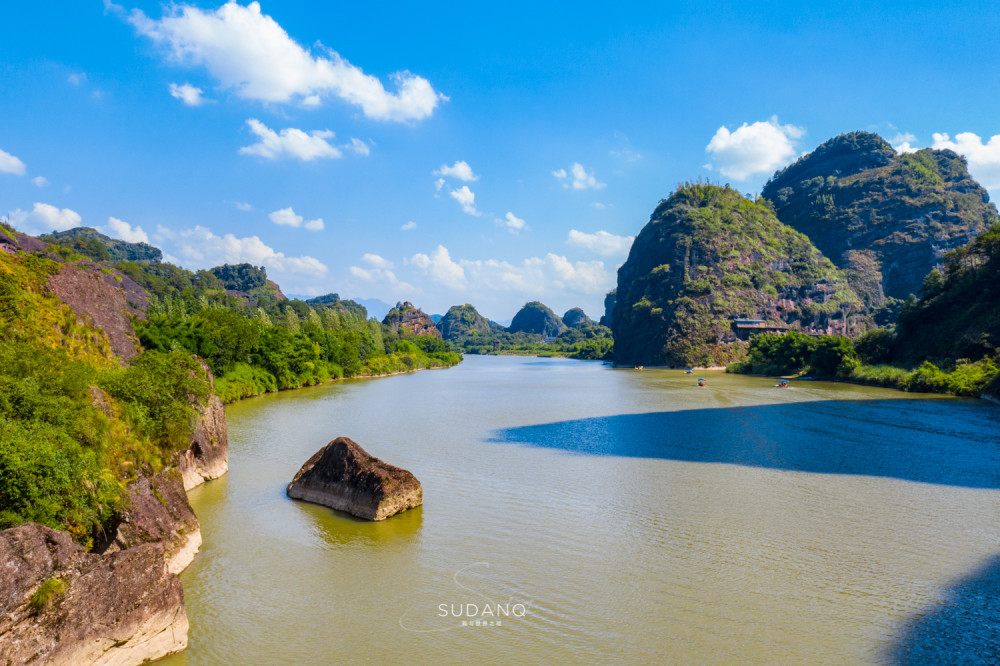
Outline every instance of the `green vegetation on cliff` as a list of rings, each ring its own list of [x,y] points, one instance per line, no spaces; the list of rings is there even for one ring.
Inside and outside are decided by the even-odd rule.
[[[161,250],[143,242],[133,243],[111,238],[89,227],[79,227],[67,230],[39,236],[41,240],[70,248],[79,253],[96,261],[115,261],[159,262],[162,258]]]
[[[437,327],[445,340],[458,342],[466,338],[487,338],[493,333],[493,329],[487,319],[480,315],[474,306],[468,304],[452,306],[447,312],[437,323]]]
[[[548,307],[536,300],[525,304],[515,315],[507,331],[513,333],[524,333],[540,335],[544,337],[554,337],[566,330],[566,326],[560,318]]]
[[[925,275],[939,262],[946,251],[960,247],[998,220],[996,208],[990,204],[987,192],[969,175],[965,159],[950,151],[929,149],[899,154],[879,136],[865,132],[853,132],[829,140],[778,173],[765,185],[762,195],[772,203],[779,220],[806,234],[827,257],[847,272],[848,279],[870,307],[881,306],[884,297],[903,299],[918,291]]]
[[[806,236],[779,222],[766,202],[748,199],[732,188],[700,183],[681,185],[670,198],[661,202],[635,240],[626,263],[619,269],[613,316],[616,362],[623,364],[664,365],[718,365],[740,359],[746,346],[736,341],[732,328],[734,318],[760,318],[772,325],[813,332],[852,332],[868,325],[859,297],[847,284],[845,277],[816,249]]]
[[[901,311],[891,346],[891,360],[906,362],[939,361],[943,359],[995,357],[1000,353],[1000,224],[980,235],[966,246],[957,249],[945,255],[943,274],[935,270],[924,279],[919,300],[908,302]]]
[[[439,338],[401,334],[375,321],[365,321],[364,308],[338,298],[320,299],[314,304],[286,300],[261,269],[246,265],[194,272],[152,261],[97,262],[71,248],[47,244],[0,225],[0,530],[30,521],[67,531],[83,544],[106,541],[131,480],[158,472],[188,446],[198,413],[212,390],[199,354],[216,374],[216,391],[226,400],[352,375],[376,375],[452,365],[462,360]],[[128,362],[115,356],[107,333],[90,319],[98,300],[107,296],[106,289],[136,316],[132,323],[124,310],[110,313],[117,334],[132,342],[133,324],[144,349]],[[57,285],[81,287],[60,292]],[[87,234],[69,237],[73,243]]]
[[[105,333],[83,321],[46,289],[46,280],[60,268],[57,261],[23,252],[13,255],[0,250],[0,530],[29,521],[68,531],[85,545],[102,532],[123,500],[126,482],[141,471],[157,471],[179,447],[186,445],[197,408],[208,395],[209,385],[197,361],[186,353],[146,351],[124,368],[112,357]]]
[[[871,330],[855,340],[851,349],[840,340],[836,345],[843,358],[834,372],[827,365],[819,369],[810,357],[810,348],[832,344],[825,338],[799,339],[793,336],[757,336],[752,340],[747,362],[731,366],[731,371],[758,374],[791,374],[804,373],[908,390],[974,395],[995,390],[989,386],[1000,381],[1000,232],[1000,226],[994,226],[965,246],[948,253],[944,259],[944,274],[933,269],[924,279],[920,299],[907,300],[894,327]]]
[[[512,354],[568,357],[585,360],[609,360],[613,342],[610,329],[597,325],[579,308],[573,308],[567,313],[576,326],[572,328],[566,328],[556,336],[545,336],[541,332],[515,331],[490,322],[479,314],[471,304],[451,307],[437,324],[443,338],[456,348],[468,353],[479,354]],[[546,320],[550,332],[557,327],[548,317],[555,317],[551,310],[539,303],[535,304],[530,303],[524,307],[533,312],[539,313],[540,331],[546,329]]]

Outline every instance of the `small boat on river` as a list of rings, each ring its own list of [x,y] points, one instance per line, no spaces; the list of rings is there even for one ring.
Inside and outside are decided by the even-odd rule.
[[[700,378],[697,380],[697,384],[699,387],[703,387],[707,385],[707,381],[703,378]]]

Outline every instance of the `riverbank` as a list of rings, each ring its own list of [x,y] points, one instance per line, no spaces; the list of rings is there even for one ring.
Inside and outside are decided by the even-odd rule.
[[[462,355],[451,352],[439,354],[396,353],[375,358],[373,363],[366,364],[361,373],[349,375],[341,373],[300,384],[296,386],[277,386],[274,382],[262,381],[254,375],[255,368],[247,366],[246,370],[217,378],[215,384],[216,392],[225,404],[230,404],[246,398],[283,391],[307,388],[345,379],[372,378],[400,375],[426,369],[440,369],[452,367],[462,362]]]
[[[793,373],[785,374],[770,372],[747,372],[736,363],[724,369],[727,373],[755,376],[797,379],[804,377],[818,380],[886,388],[911,393],[930,393],[981,398],[1000,404],[1000,400],[988,392],[1000,374],[996,365],[989,358],[975,363],[960,363],[950,372],[945,372],[927,361],[914,370],[888,365],[857,365],[846,372],[831,376],[802,373],[797,375]]]

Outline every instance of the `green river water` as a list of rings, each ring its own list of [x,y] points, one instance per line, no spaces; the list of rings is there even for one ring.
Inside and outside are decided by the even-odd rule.
[[[498,663],[864,663],[988,662],[1000,656],[1000,407],[981,401],[919,396],[879,389],[811,381],[776,390],[773,380],[705,371],[705,389],[680,371],[614,369],[600,363],[532,358],[469,356],[455,368],[370,380],[353,380],[246,400],[228,407],[230,473],[195,490],[189,496],[203,528],[203,550],[182,576],[191,628],[189,649],[165,664]],[[424,506],[374,524],[285,497],[285,486],[306,459],[339,434],[351,437],[374,455],[413,472],[424,487]]]

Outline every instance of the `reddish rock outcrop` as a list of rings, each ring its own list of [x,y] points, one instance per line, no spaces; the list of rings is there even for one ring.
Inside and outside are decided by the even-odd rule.
[[[109,284],[100,271],[90,271],[71,265],[65,265],[48,279],[47,286],[60,300],[66,304],[82,319],[88,320],[104,331],[108,338],[113,353],[126,361],[138,355],[139,346],[128,314],[139,311],[127,300],[125,290],[116,285]]]
[[[398,303],[385,317],[382,323],[390,326],[397,331],[403,331],[415,335],[431,335],[437,337],[442,337],[440,332],[429,315],[417,308],[411,302],[407,301],[402,303]]]
[[[31,522],[0,533],[0,664],[7,666],[30,664],[138,664],[177,652],[186,648],[188,626],[180,580],[166,569],[161,544],[145,544],[107,555],[88,554],[66,534]],[[48,594],[38,593],[45,585],[50,589]]]
[[[140,544],[153,543],[162,544],[162,552],[171,573],[178,573],[188,566],[198,552],[202,540],[199,523],[189,504],[180,475],[176,470],[169,469],[151,477],[142,477],[130,484],[125,507],[119,513],[119,524],[109,544],[103,549],[102,553],[111,553],[129,549]]]
[[[422,504],[423,494],[419,481],[408,471],[388,464],[368,454],[363,448],[347,437],[338,437],[319,450],[302,467],[288,485],[286,491],[289,497],[324,505],[369,520],[381,520],[405,510]]]

